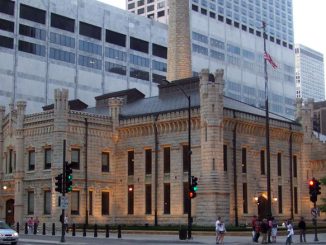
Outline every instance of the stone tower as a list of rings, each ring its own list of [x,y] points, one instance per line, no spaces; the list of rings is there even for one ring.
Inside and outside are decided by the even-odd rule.
[[[168,53],[167,76],[167,80],[172,81],[180,79],[187,78],[192,76],[191,53],[190,28],[189,5],[189,0],[169,0],[169,15],[168,38]]]
[[[24,121],[26,109],[26,101],[18,101],[17,104],[17,114],[16,137],[16,150],[17,154],[16,167],[14,175],[15,183],[15,221],[21,224],[23,223],[24,205],[23,199],[24,187],[23,188],[24,171]]]
[[[117,128],[119,127],[119,116],[121,109],[122,105],[123,107],[124,102],[123,98],[109,98],[108,103],[113,124],[113,133],[112,137],[114,142],[117,143],[119,136]]]
[[[68,89],[55,89],[54,98],[54,109],[53,113],[54,119],[53,138],[52,140],[53,144],[52,146],[53,154],[53,158],[51,170],[52,179],[60,173],[62,172],[63,164],[63,140],[67,140],[66,145],[69,145],[67,138],[68,126],[69,107],[68,102]],[[53,187],[52,194],[52,200],[57,200],[59,195],[58,192],[54,191],[55,185],[53,180],[52,189]],[[56,208],[56,209],[52,208],[52,215],[58,218],[62,209]],[[68,159],[66,154],[66,160]]]
[[[196,219],[196,223],[204,225],[209,225],[213,224],[217,216],[223,216],[227,220],[226,214],[229,214],[230,198],[230,191],[227,185],[227,176],[223,168],[223,90],[224,86],[223,75],[223,70],[217,70],[214,76],[207,71],[209,70],[202,70],[200,77],[200,96],[201,140],[201,170],[199,179],[200,187],[197,200]]]

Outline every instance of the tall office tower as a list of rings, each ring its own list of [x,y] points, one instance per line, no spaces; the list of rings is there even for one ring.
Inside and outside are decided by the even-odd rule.
[[[325,100],[325,88],[324,65],[324,59],[323,54],[316,51],[312,49],[300,44],[295,44],[295,65],[296,89],[296,97],[306,99],[310,98],[316,101],[321,101]]]
[[[40,1],[30,0],[0,0],[0,105],[7,105],[22,100],[27,101],[27,112],[38,112],[44,105],[53,103],[53,96],[55,88],[67,88],[74,99],[80,99],[91,106],[95,104],[94,97],[104,93],[118,91],[130,88],[136,88],[147,96],[157,95],[158,91],[157,84],[166,76],[167,42],[167,26],[163,24],[144,18],[94,0],[44,0]]]
[[[263,107],[265,98],[262,20],[267,24],[267,51],[278,65],[277,69],[268,67],[270,111],[287,116],[294,116],[295,86],[295,70],[294,65],[292,0],[209,0],[190,0],[190,21],[192,53],[192,69],[195,74],[204,68],[213,71],[219,68],[226,70],[224,74],[226,83],[225,90],[225,95],[259,107]],[[166,0],[125,0],[128,11],[167,23],[168,17],[168,8]]]

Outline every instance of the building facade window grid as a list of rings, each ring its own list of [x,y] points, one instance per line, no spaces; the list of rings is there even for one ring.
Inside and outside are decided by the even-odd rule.
[[[34,150],[29,150],[28,153],[28,170],[31,171],[35,170],[35,150],[33,149]]]
[[[164,214],[170,214],[171,203],[170,188],[170,183],[164,183],[164,210]]]
[[[102,198],[101,202],[102,210],[101,214],[104,215],[109,215],[109,206],[110,208],[109,202],[110,204],[109,192],[102,192]]]
[[[128,155],[127,153],[128,158],[127,162],[128,176],[130,176],[134,175],[134,151],[128,151]]]
[[[71,165],[73,169],[80,169],[80,149],[76,149],[78,148],[74,149],[71,149]]]
[[[145,214],[151,214],[152,212],[152,188],[151,184],[146,184],[145,187]]]
[[[127,195],[128,203],[128,214],[130,215],[134,214],[134,185],[128,185],[128,197]]]
[[[43,211],[44,215],[50,215],[51,213],[51,191],[49,190],[47,190],[43,192],[44,196],[44,198]]]
[[[101,166],[102,172],[110,172],[110,153],[108,152],[102,152],[101,162]]]
[[[72,191],[71,194],[71,215],[79,215],[80,213],[80,192],[78,191]]]
[[[28,191],[27,194],[27,201],[28,199],[27,208],[27,214],[30,215],[34,214],[34,191]]]
[[[147,175],[152,174],[152,149],[146,149],[145,152],[145,174]]]
[[[171,154],[170,152],[171,150],[171,148],[169,147],[164,147],[163,150],[163,163],[164,161],[163,166],[164,172],[165,174],[169,174],[170,172]]]
[[[50,148],[45,148],[44,151],[44,169],[51,169],[52,157],[52,149]]]

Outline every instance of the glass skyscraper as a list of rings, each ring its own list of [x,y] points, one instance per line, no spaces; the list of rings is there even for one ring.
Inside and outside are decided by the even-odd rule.
[[[324,56],[320,53],[301,44],[296,44],[295,47],[296,76],[296,97],[306,99],[310,98],[315,100],[313,101],[321,101],[325,100],[325,89],[324,66]]]
[[[212,71],[218,68],[225,69],[225,95],[258,107],[264,107],[265,93],[264,79],[263,38],[262,22],[266,22],[267,43],[267,52],[272,56],[278,67],[274,69],[268,66],[270,110],[276,113],[292,117],[294,113],[295,87],[295,65],[294,61],[292,0],[190,0],[192,49],[192,69],[195,74],[205,67]],[[125,0],[128,11],[168,24],[168,2],[164,0]]]

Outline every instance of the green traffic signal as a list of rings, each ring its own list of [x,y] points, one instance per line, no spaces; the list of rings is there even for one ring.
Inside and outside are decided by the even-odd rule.
[[[73,177],[72,174],[72,168],[70,163],[66,162],[65,167],[65,193],[67,193],[71,192],[73,188],[72,187],[73,183],[72,182]]]
[[[198,189],[198,187],[196,186],[192,188],[194,189],[192,190],[197,191]]]

